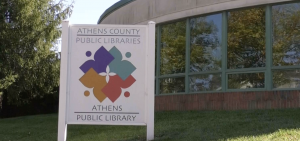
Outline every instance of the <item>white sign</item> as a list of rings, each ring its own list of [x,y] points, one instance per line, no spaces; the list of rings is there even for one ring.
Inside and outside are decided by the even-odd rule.
[[[62,141],[66,140],[67,128],[67,124],[114,125],[143,125],[147,126],[147,140],[154,140],[154,84],[155,30],[155,23],[150,21],[148,25],[70,25],[66,20],[63,24],[61,70],[60,83],[59,119],[58,140]]]

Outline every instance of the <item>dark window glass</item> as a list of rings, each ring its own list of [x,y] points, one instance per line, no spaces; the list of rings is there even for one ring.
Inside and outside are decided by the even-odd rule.
[[[273,41],[273,65],[276,66],[283,66],[300,65],[300,3],[295,3],[293,4],[287,4],[275,6],[272,7],[273,21],[273,37],[272,35]]]
[[[300,88],[300,69],[296,69],[298,70],[274,70],[273,73],[273,88]]]
[[[170,24],[164,25],[162,26],[161,37],[161,48],[160,73],[162,75],[168,74],[183,73],[185,72],[185,54],[186,46],[185,48],[186,40],[185,34],[186,32],[186,22],[184,21],[180,21],[182,22],[178,22]]]
[[[219,74],[206,74],[191,76],[189,80],[190,82],[190,92],[210,91],[218,91],[222,89],[221,84],[221,74],[217,73]]]
[[[194,18],[190,20],[191,35],[190,40],[191,44],[190,61],[190,72],[212,71],[213,70],[221,70],[221,56],[222,24],[222,14],[218,14],[214,15],[203,17]]]
[[[265,8],[252,8],[250,9],[242,10],[230,12],[228,14],[228,50],[227,48],[228,53],[227,68],[230,69],[248,68],[265,67]]]
[[[161,94],[176,93],[185,92],[185,79],[184,77],[180,77],[178,78],[166,78],[160,79],[160,92]]]
[[[264,73],[260,72],[262,73],[251,73],[233,74],[229,74],[228,77],[228,89],[240,89],[257,88],[264,88],[265,84],[265,82],[264,77],[265,79]]]

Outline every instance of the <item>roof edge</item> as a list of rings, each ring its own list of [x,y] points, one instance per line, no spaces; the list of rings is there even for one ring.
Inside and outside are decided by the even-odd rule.
[[[121,1],[117,2],[113,5],[104,11],[104,12],[99,18],[97,22],[97,24],[99,24],[109,15],[113,12],[122,7],[136,0],[119,0]]]

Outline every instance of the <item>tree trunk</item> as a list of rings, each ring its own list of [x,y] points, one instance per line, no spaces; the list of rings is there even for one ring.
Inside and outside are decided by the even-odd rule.
[[[4,90],[2,96],[1,94],[0,103],[0,118],[5,118],[7,114],[8,108],[7,110],[8,103],[7,94],[7,90]]]

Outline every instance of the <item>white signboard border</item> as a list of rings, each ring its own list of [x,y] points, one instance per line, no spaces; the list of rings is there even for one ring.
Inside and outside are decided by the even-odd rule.
[[[147,27],[146,34],[146,60],[145,64],[146,68],[145,88],[145,119],[146,123],[133,123],[111,124],[100,123],[98,124],[90,124],[93,125],[136,125],[147,126],[147,140],[154,140],[154,98],[155,100],[154,92],[154,88],[155,64],[155,22],[150,21],[147,25],[126,25],[126,27]],[[78,26],[76,25],[69,25],[69,21],[63,21],[62,26],[62,34],[61,57],[60,79],[59,106],[58,130],[58,141],[66,141],[67,135],[67,124],[81,124],[81,123],[69,123],[67,121],[67,111],[69,88],[68,84],[69,52],[70,30],[70,26]],[[121,25],[103,25],[110,27],[116,27]],[[79,25],[82,26],[98,26],[96,25]],[[88,123],[82,123],[83,125]]]

